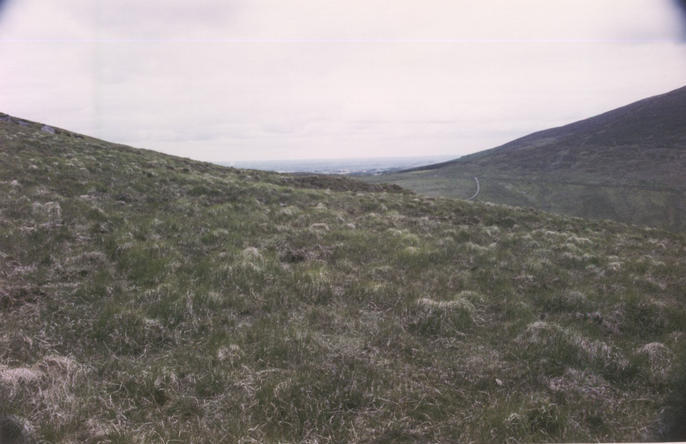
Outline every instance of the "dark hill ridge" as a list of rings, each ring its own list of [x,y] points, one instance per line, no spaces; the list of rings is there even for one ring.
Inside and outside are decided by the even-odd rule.
[[[496,148],[469,155],[454,162],[458,164],[490,166],[494,163],[504,170],[515,168],[522,172],[559,174],[569,170],[602,174],[606,178],[598,177],[598,182],[603,182],[611,178],[623,183],[632,180],[649,182],[652,178],[658,185],[667,185],[686,190],[686,86],[668,93],[648,98],[594,117],[563,126],[534,133]]]
[[[675,436],[683,416],[686,363],[686,241],[682,235],[608,222],[558,216],[528,209],[421,196],[343,178],[296,176],[228,168],[115,144],[7,116],[0,116],[0,442],[286,442],[549,442],[634,441]]]
[[[482,184],[481,199],[495,202],[528,206],[577,216],[614,219],[625,222],[652,225],[677,230],[686,229],[686,207],[683,199],[686,186],[686,86],[668,93],[648,98],[594,117],[563,126],[534,133],[497,147],[454,160],[372,180],[388,180],[419,192],[435,195],[469,196],[471,176],[479,176]]]

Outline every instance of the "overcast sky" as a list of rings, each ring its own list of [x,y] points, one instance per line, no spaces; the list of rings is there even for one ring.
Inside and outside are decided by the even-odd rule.
[[[0,0],[0,69],[0,111],[110,140],[203,160],[218,161],[274,159],[403,156],[446,154],[457,156],[486,149],[536,130],[560,125],[686,85],[686,34],[674,0],[167,0]]]

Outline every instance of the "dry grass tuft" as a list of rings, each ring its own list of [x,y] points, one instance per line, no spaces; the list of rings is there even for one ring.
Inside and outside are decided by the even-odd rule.
[[[686,291],[683,236],[597,221],[563,218],[529,210],[448,199],[429,199],[389,187],[365,185],[348,178],[296,176],[232,169],[115,145],[58,131],[50,136],[31,125],[0,118],[0,351],[0,416],[16,418],[38,440],[57,442],[537,442],[641,440],[663,411],[685,359],[675,351],[686,331],[686,310],[679,300]]]
[[[635,353],[640,356],[648,359],[650,376],[655,382],[666,382],[670,374],[672,367],[672,363],[674,359],[674,354],[665,344],[658,342],[651,342],[637,349]]]

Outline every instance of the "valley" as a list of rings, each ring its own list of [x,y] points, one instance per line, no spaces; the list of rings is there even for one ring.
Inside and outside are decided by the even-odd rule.
[[[449,167],[462,170],[459,197],[470,197],[477,175],[482,185],[477,201],[423,196],[393,185],[367,184],[346,177],[285,174],[230,168],[111,143],[2,114],[0,128],[0,414],[35,439],[51,442],[378,442],[635,441],[675,437],[684,411],[686,307],[686,241],[683,234],[603,220],[590,220],[483,202],[499,192],[478,161]],[[435,177],[435,192],[452,187],[447,175]],[[445,169],[403,174],[418,181]],[[511,181],[496,185],[506,192]],[[539,184],[529,181],[532,196]]]
[[[686,92],[686,87],[662,95],[648,98],[589,119],[535,133],[492,149],[465,156],[455,160],[379,176],[364,176],[364,180],[371,183],[390,182],[429,196],[469,197],[473,190],[473,176],[479,176],[482,188],[479,198],[483,201],[529,207],[578,217],[606,219],[679,231],[686,228]]]

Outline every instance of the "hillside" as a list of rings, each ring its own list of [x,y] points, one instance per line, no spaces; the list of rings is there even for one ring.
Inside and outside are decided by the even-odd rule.
[[[424,194],[469,197],[474,189],[473,176],[479,177],[482,187],[479,199],[499,203],[526,206],[575,216],[612,219],[623,222],[655,226],[679,231],[686,229],[686,111],[686,86],[669,93],[645,99],[600,115],[564,126],[534,133],[501,146],[452,161],[429,166],[398,174],[368,178],[370,182],[385,181],[395,183]]]
[[[13,435],[54,442],[405,442],[628,441],[685,436],[677,427],[685,412],[686,238],[665,231],[551,215],[534,210],[413,195],[396,187],[370,185],[344,178],[288,175],[227,168],[114,144],[0,114],[0,442]]]

